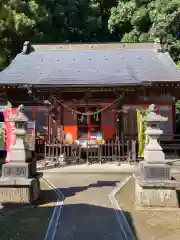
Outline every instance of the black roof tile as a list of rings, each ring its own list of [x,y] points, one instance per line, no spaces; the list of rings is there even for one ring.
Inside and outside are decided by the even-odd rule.
[[[47,51],[41,49],[27,54],[19,53],[8,67],[0,73],[0,84],[24,84],[58,86],[70,85],[75,86],[81,85],[92,86],[104,85],[104,86],[141,84],[144,82],[149,82],[180,81],[180,69],[176,67],[176,66],[170,57],[168,53],[158,52],[154,49],[95,49],[91,50],[87,49],[69,50],[51,50]]]

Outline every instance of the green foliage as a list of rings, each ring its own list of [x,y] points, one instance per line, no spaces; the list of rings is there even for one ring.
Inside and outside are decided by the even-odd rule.
[[[106,0],[30,0],[1,0],[0,5],[0,68],[8,64],[11,60],[20,50],[24,41],[29,40],[33,42],[40,43],[55,42],[53,43],[64,42],[87,42],[114,41],[137,42],[144,42],[151,41],[158,37],[163,45],[170,53],[175,61],[180,61],[180,41],[175,34],[180,31],[180,0],[114,0],[110,1]]]
[[[180,101],[178,101],[180,100],[176,101],[175,106],[175,124],[176,134],[179,134],[180,132]]]
[[[176,63],[179,68],[180,68],[180,61],[179,61]]]
[[[177,115],[180,115],[180,101],[178,100],[175,104],[175,110]]]
[[[24,41],[29,40],[36,42],[70,42],[93,41],[101,40],[101,13],[100,4],[93,0],[56,0],[52,1],[46,0],[31,0],[27,1],[17,0],[3,0],[0,4],[0,54],[2,61],[8,63],[20,50]]]
[[[142,42],[147,41],[151,41],[157,38],[159,38],[162,44],[170,53],[175,61],[180,61],[180,40],[177,39],[177,32],[180,32],[180,0],[133,0],[125,1],[119,0],[117,7],[111,8],[111,15],[109,19],[109,28],[111,31],[118,32],[119,36],[121,37],[121,41]]]

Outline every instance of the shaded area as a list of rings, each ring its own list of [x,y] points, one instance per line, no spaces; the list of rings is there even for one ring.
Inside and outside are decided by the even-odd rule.
[[[32,240],[30,239],[39,240],[44,239],[53,210],[53,207],[56,201],[56,196],[50,191],[48,195],[42,191],[41,197],[39,201],[39,205],[34,206],[22,204],[5,204],[3,209],[1,210],[0,225],[0,240],[9,240],[11,239],[16,240]]]
[[[80,186],[74,187],[62,188],[60,189],[63,194],[65,197],[69,197],[75,195],[76,193],[84,191],[90,188],[96,188],[109,187],[114,186],[114,188],[119,181],[97,181],[97,183],[93,183],[85,186]]]
[[[48,226],[49,220],[51,216],[53,208],[54,207],[34,207],[32,208],[25,208],[6,216],[0,220],[0,226],[1,224],[0,231],[0,239],[3,240],[11,240],[9,239],[18,240],[32,240],[30,239],[39,240],[43,240]]]
[[[136,240],[140,240],[139,239],[136,233],[136,229],[135,229],[132,216],[130,212],[124,211],[123,212],[124,214],[130,227],[132,232],[134,235]]]
[[[110,186],[115,187],[117,183],[121,182],[119,181],[97,181],[97,183],[93,183],[88,185],[82,186],[70,187],[57,189],[61,191],[61,192],[64,196],[66,198],[76,195],[77,193],[85,191],[89,189],[90,188],[95,188],[110,187],[112,187]],[[51,194],[55,191],[51,190],[44,190],[44,195],[49,195],[51,192]],[[83,182],[83,179],[82,180]]]
[[[86,239],[89,240],[94,239],[103,240],[107,240],[111,239],[116,240],[124,240],[124,235],[123,237],[122,231],[116,220],[114,209],[103,207],[96,206],[85,204],[70,204],[63,207],[62,213],[57,231],[56,239],[65,239],[82,240]],[[45,206],[47,207],[40,207],[24,209],[21,210],[16,213],[10,215],[0,221],[1,226],[0,231],[1,236],[1,240],[29,240],[34,239],[43,240],[45,236],[50,218],[54,207]],[[128,212],[124,213],[131,219],[131,217]]]
[[[170,178],[173,180],[175,180],[180,182],[180,173],[178,174],[174,174],[173,177]],[[180,188],[176,189],[176,192],[179,206],[180,208]]]
[[[60,239],[65,240],[73,239],[74,240],[85,240],[83,239],[90,240],[94,239],[103,240],[107,240],[111,239],[116,240],[123,240],[125,239],[122,231],[117,221],[116,216],[114,209],[110,208],[97,206],[86,204],[68,204],[63,207],[61,218],[57,231],[56,240]],[[128,212],[127,214],[130,220],[131,217]]]
[[[176,191],[178,202],[179,208],[180,206],[180,189],[176,190]]]
[[[1,168],[4,163],[4,161],[6,157],[6,151],[1,150],[0,153],[0,170]]]
[[[116,214],[114,209],[103,206],[102,207],[88,204],[79,204],[68,204],[63,206],[62,212],[57,230],[56,239],[62,239],[85,240],[83,239],[90,240],[94,239],[103,240],[107,240],[111,239],[116,240],[125,240],[120,226],[117,221]],[[45,236],[50,218],[53,210],[53,206],[50,206],[49,203],[56,201],[53,194],[52,190],[43,190],[41,197],[41,202],[44,205],[39,205],[22,209],[18,211],[13,214],[10,214],[0,219],[0,223],[1,227],[0,230],[1,240],[29,240],[34,239],[43,240]],[[132,218],[128,212],[123,213],[130,219]],[[9,207],[8,203],[5,207]]]
[[[57,200],[57,197],[54,191],[49,191],[47,185],[41,182],[41,192],[39,200],[33,206],[29,204],[15,204],[9,203],[3,204],[3,208],[0,211],[0,240],[30,240],[32,239],[36,240],[43,240],[47,230],[48,226],[55,204]]]

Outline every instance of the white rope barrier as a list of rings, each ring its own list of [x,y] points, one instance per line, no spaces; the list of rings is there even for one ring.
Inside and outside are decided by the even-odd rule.
[[[93,112],[86,112],[88,113],[78,111],[75,109],[69,107],[63,103],[57,100],[55,101],[60,104],[65,108],[71,111],[72,111],[72,113],[81,115],[85,116],[89,116],[96,115],[102,112],[113,105],[114,104],[123,97],[121,95],[120,97],[116,99],[111,103],[110,103],[106,106],[103,108],[102,108],[97,111]]]
[[[82,116],[90,116],[97,115],[105,110],[109,108],[119,100],[123,98],[124,94],[120,94],[122,95],[116,99],[115,100],[104,107],[100,109],[99,110],[94,112],[90,112],[90,111],[86,113],[84,112],[77,111],[76,109],[71,108],[62,102],[55,99],[56,103],[60,104],[61,105],[65,108],[72,112],[72,114],[78,114]],[[28,91],[34,100],[40,102],[41,102],[43,101],[39,99],[33,95],[32,96],[32,91],[29,92],[30,91]]]

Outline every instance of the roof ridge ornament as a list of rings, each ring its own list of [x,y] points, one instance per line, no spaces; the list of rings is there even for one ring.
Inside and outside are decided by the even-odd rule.
[[[29,41],[25,41],[23,45],[22,54],[26,55],[30,53],[31,51],[31,43]]]

